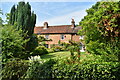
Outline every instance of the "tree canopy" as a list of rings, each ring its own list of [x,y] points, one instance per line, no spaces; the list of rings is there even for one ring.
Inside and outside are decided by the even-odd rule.
[[[119,55],[120,51],[120,23],[119,25],[120,19],[120,2],[108,2],[100,1],[102,2],[98,2],[90,8],[91,9],[86,10],[87,14],[88,15],[84,17],[80,23],[80,25],[81,25],[83,29],[79,31],[80,36],[81,35],[84,35],[85,37],[86,50],[91,53],[98,54],[115,54]]]
[[[26,33],[27,31],[28,36],[30,36],[34,33],[33,32],[36,22],[36,14],[33,13],[35,12],[31,12],[31,7],[29,3],[27,2],[28,3],[23,2],[19,2],[17,6],[17,8],[14,4],[12,7],[10,13],[10,17],[9,24],[12,24],[13,25],[17,23],[18,28],[21,27],[22,27],[22,31],[23,29]]]
[[[0,28],[2,37],[1,35],[0,37],[0,41],[2,44],[2,49],[1,47],[2,51],[2,58],[3,62],[6,62],[8,59],[13,58],[24,58],[25,56],[25,52],[23,52],[24,49],[23,44],[24,44],[29,40],[23,40],[25,39],[21,36],[23,36],[22,31],[23,30],[15,30],[17,29],[13,26],[7,25],[2,26]]]
[[[16,28],[18,29],[22,29],[23,33],[27,33],[26,37],[24,38],[27,39],[29,38],[30,40],[26,43],[25,47],[28,52],[34,50],[34,49],[37,45],[37,38],[34,34],[33,36],[34,30],[34,29],[36,22],[36,13],[35,15],[33,11],[31,11],[31,7],[28,1],[26,4],[24,1],[20,1],[22,2],[19,2],[17,6],[13,5],[10,12],[9,24],[13,25],[17,25]]]

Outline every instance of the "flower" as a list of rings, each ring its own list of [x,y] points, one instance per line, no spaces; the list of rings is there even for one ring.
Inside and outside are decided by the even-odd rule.
[[[40,63],[43,63],[41,58],[38,54],[38,56],[34,56],[28,57],[30,63],[37,61]]]

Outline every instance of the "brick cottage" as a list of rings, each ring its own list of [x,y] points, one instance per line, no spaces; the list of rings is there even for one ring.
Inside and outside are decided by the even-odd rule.
[[[77,35],[78,30],[82,29],[81,28],[80,26],[76,26],[75,23],[74,19],[72,19],[71,24],[72,25],[63,25],[53,26],[49,26],[47,22],[44,22],[44,26],[35,27],[34,29],[34,33],[38,35],[36,36],[42,36],[46,38],[47,39],[51,39],[51,41],[46,41],[45,43],[48,48],[49,48],[53,45],[58,45],[59,40],[61,42],[69,43],[69,39],[70,40],[77,42],[80,42],[80,39],[83,39],[83,36],[81,36]],[[81,47],[81,51],[84,51],[83,45],[81,46],[79,47]],[[82,44],[81,42],[80,44]]]

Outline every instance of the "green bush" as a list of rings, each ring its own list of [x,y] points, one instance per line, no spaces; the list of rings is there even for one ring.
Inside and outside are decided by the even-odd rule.
[[[37,48],[33,51],[32,56],[41,55],[49,53],[48,52],[46,48],[44,47],[46,46],[37,46],[39,47],[35,47]]]
[[[23,34],[21,29],[17,30],[15,27],[17,26],[3,25],[5,26],[0,26],[1,33],[0,34],[1,34],[0,39],[0,40],[2,47],[1,46],[2,54],[2,62],[4,62],[4,63],[8,61],[9,59],[14,57],[15,58],[23,58],[21,59],[26,58],[26,56],[23,45],[27,43],[26,42],[29,40],[24,40],[24,39],[23,35],[24,36],[27,34]]]
[[[17,80],[23,78],[24,78],[26,72],[28,68],[28,62],[18,59],[14,59],[14,60],[7,62],[4,66],[1,72],[2,72],[2,77],[1,75],[2,79],[3,80]]]
[[[60,44],[64,47],[64,50],[68,50],[68,48],[70,45],[70,43],[66,43],[64,42]]]
[[[53,68],[53,73],[52,75],[54,75],[51,77],[56,78],[68,78],[73,79],[78,78],[82,80],[106,80],[119,79],[120,77],[119,78],[120,70],[119,63],[117,62],[106,62],[103,60],[100,59],[102,58],[97,57],[93,59],[92,58],[87,60],[84,60],[83,62],[71,64],[65,63],[67,62],[62,60],[60,61],[56,64],[55,64]]]
[[[49,48],[47,49],[48,53],[52,53],[55,52],[54,49],[50,48],[49,50]]]
[[[29,63],[22,60],[16,59],[10,62],[6,63],[2,71],[2,79],[5,80],[16,80],[21,79],[25,80],[29,78],[29,80],[37,80],[41,79],[56,78],[60,78],[64,79],[65,78],[74,79],[79,78],[81,80],[116,80],[120,78],[119,73],[120,75],[120,63],[118,62],[105,62],[106,58],[105,61],[102,56],[90,55],[92,56],[90,56],[86,58],[82,61],[74,63],[69,63],[65,60],[67,59],[50,59],[45,61],[40,58],[40,56],[33,56],[29,58]]]
[[[55,50],[53,51],[62,51],[63,49],[63,47],[61,46],[56,46],[52,48]]]
[[[29,78],[31,80],[38,80],[44,78],[42,79],[48,78],[52,78],[52,69],[53,65],[57,62],[53,59],[51,59],[44,62],[43,60],[35,60],[31,62],[29,66],[30,66],[28,70],[27,69],[26,77],[24,78]]]
[[[120,78],[119,76],[120,72],[120,66],[118,62],[105,62],[105,61],[102,56],[98,56],[92,55],[88,57],[87,58],[87,59],[82,60],[84,61],[73,63],[68,63],[65,58],[64,60],[62,59],[57,59],[59,60],[51,59],[44,62],[43,59],[41,63],[41,60],[32,62],[29,66],[30,66],[27,72],[27,77],[25,78],[30,78],[31,80],[43,78],[68,78],[73,79],[78,78],[82,80],[106,80],[111,79],[109,80],[115,79],[115,80]]]
[[[120,19],[120,16],[111,17],[114,15],[119,14],[120,14],[119,7],[120,9],[120,2],[105,2],[102,1],[98,2],[86,11],[88,13],[80,22],[80,26],[81,24],[82,28],[78,33],[78,34],[83,35],[84,35],[84,43],[86,47],[86,51],[90,52],[88,53],[99,54],[116,54],[114,55],[118,56],[119,62],[120,60],[120,56],[119,58],[120,52],[120,27],[119,23]],[[108,7],[106,7],[102,6],[104,5]]]

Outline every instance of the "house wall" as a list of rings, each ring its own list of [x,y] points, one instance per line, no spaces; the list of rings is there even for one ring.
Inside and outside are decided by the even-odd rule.
[[[80,40],[80,35],[78,35],[74,34],[73,36],[72,34],[72,41],[79,42]]]
[[[45,35],[49,35],[49,38],[47,39],[52,39],[52,41],[46,41],[46,44],[48,44],[49,49],[51,45],[56,44],[54,45],[58,44],[59,40],[61,42],[69,43],[69,40],[73,40],[78,42],[79,40],[79,35],[75,35],[67,34],[44,34],[42,35],[43,34],[37,36],[41,36],[45,37]],[[62,41],[61,36],[62,35],[64,35],[64,39]]]

